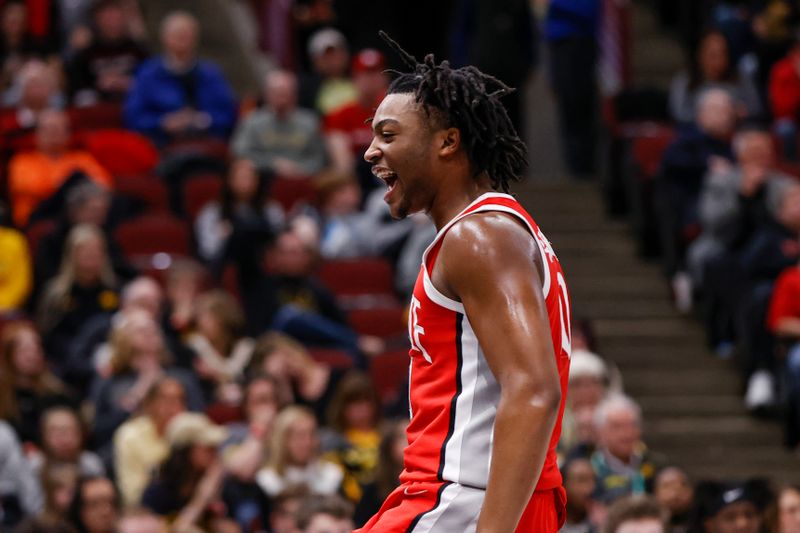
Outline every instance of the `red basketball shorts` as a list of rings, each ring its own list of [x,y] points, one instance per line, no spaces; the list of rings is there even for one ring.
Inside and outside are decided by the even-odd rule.
[[[403,484],[390,494],[377,514],[355,533],[471,533],[475,531],[485,492],[484,490],[468,487],[454,483],[428,483],[416,482]],[[563,487],[557,489],[535,492],[524,512],[515,533],[557,533],[566,518],[565,508],[566,496]]]

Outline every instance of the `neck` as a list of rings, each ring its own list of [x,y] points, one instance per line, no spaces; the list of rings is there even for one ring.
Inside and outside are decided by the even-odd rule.
[[[487,175],[483,174],[476,179],[467,175],[465,180],[455,181],[451,184],[445,182],[438,190],[428,213],[439,231],[449,222],[480,196],[493,190]]]

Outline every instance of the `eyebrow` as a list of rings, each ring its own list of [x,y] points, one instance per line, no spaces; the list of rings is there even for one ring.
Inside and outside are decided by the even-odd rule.
[[[372,126],[373,130],[376,131],[380,130],[383,126],[390,123],[393,124],[398,124],[400,123],[396,120],[389,118],[387,118],[375,123],[373,121]],[[368,119],[371,121],[374,119]]]

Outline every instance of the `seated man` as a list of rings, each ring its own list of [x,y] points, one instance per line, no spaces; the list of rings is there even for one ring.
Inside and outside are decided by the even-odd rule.
[[[54,67],[39,60],[31,60],[24,64],[14,81],[15,87],[18,91],[18,100],[14,107],[5,108],[0,114],[0,134],[7,140],[12,141],[17,138],[31,133],[37,125],[40,114],[48,108],[59,108],[63,103],[63,99],[58,89],[57,75]]]
[[[265,79],[264,94],[266,104],[265,108],[254,112],[243,121],[235,132],[232,144],[233,151],[239,157],[252,160],[259,171],[273,173],[284,177],[311,176],[321,171],[326,163],[325,147],[321,134],[319,120],[312,111],[297,108],[297,80],[295,75],[287,71],[276,71],[268,74]]]
[[[768,190],[779,180],[793,179],[775,170],[776,160],[775,149],[768,131],[749,128],[737,132],[732,143],[737,163],[732,167],[710,172],[706,175],[700,196],[699,213],[702,229],[701,236],[690,245],[687,256],[687,260],[694,285],[700,287],[703,282],[703,270],[708,261],[725,253],[740,249],[749,239],[755,230],[769,220],[766,198]]]
[[[86,48],[80,51],[68,67],[69,75],[70,91],[76,105],[89,105],[99,101],[121,102],[133,82],[133,74],[141,62],[148,56],[143,46],[131,37],[121,0],[102,0],[93,7],[93,17],[95,32],[93,42]]]
[[[344,35],[336,29],[328,27],[316,31],[308,41],[308,53],[312,63],[313,71],[302,76],[300,86],[300,100],[301,106],[315,110],[324,115],[356,100],[356,90],[348,75],[350,56],[346,39]]]
[[[112,187],[112,177],[88,152],[70,149],[70,125],[68,116],[64,111],[48,110],[41,113],[36,131],[36,151],[16,154],[10,161],[8,174],[9,196],[15,225],[21,228],[25,227],[30,216],[39,203],[53,195],[69,177],[76,173],[81,173],[97,183],[107,187]]]
[[[179,11],[169,14],[161,23],[161,39],[164,55],[146,61],[139,69],[125,104],[124,117],[126,126],[151,138],[156,144],[163,145],[171,141],[206,136],[225,138],[230,132],[236,118],[236,104],[232,90],[220,70],[210,62],[198,59],[196,54],[199,35],[198,21],[188,13]]]
[[[595,414],[595,427],[598,437],[598,447],[591,457],[591,462],[597,478],[596,500],[606,505],[624,496],[651,493],[657,465],[641,440],[641,410],[634,400],[622,394],[615,394],[609,396],[597,406]]]
[[[728,170],[733,159],[730,142],[734,132],[736,117],[732,97],[723,89],[709,89],[698,98],[696,124],[685,128],[665,152],[662,160],[660,174],[656,187],[656,204],[665,273],[672,279],[678,309],[686,313],[691,307],[691,291],[684,288],[688,279],[685,264],[686,246],[698,224],[698,203],[704,176],[710,171],[723,172]]]

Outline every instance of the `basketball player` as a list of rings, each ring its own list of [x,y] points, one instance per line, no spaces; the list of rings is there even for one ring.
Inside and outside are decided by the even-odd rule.
[[[384,197],[395,218],[425,211],[438,227],[438,235],[425,253],[410,307],[410,422],[400,487],[390,494],[377,514],[361,529],[362,533],[428,532],[457,533],[556,533],[563,522],[565,497],[555,455],[566,391],[570,349],[570,303],[562,271],[552,248],[530,216],[507,192],[510,181],[519,179],[526,163],[526,151],[498,98],[511,89],[473,67],[451,69],[446,61],[437,65],[430,54],[421,64],[382,34],[414,71],[395,78],[372,121],[374,138],[364,157],[388,187]]]

